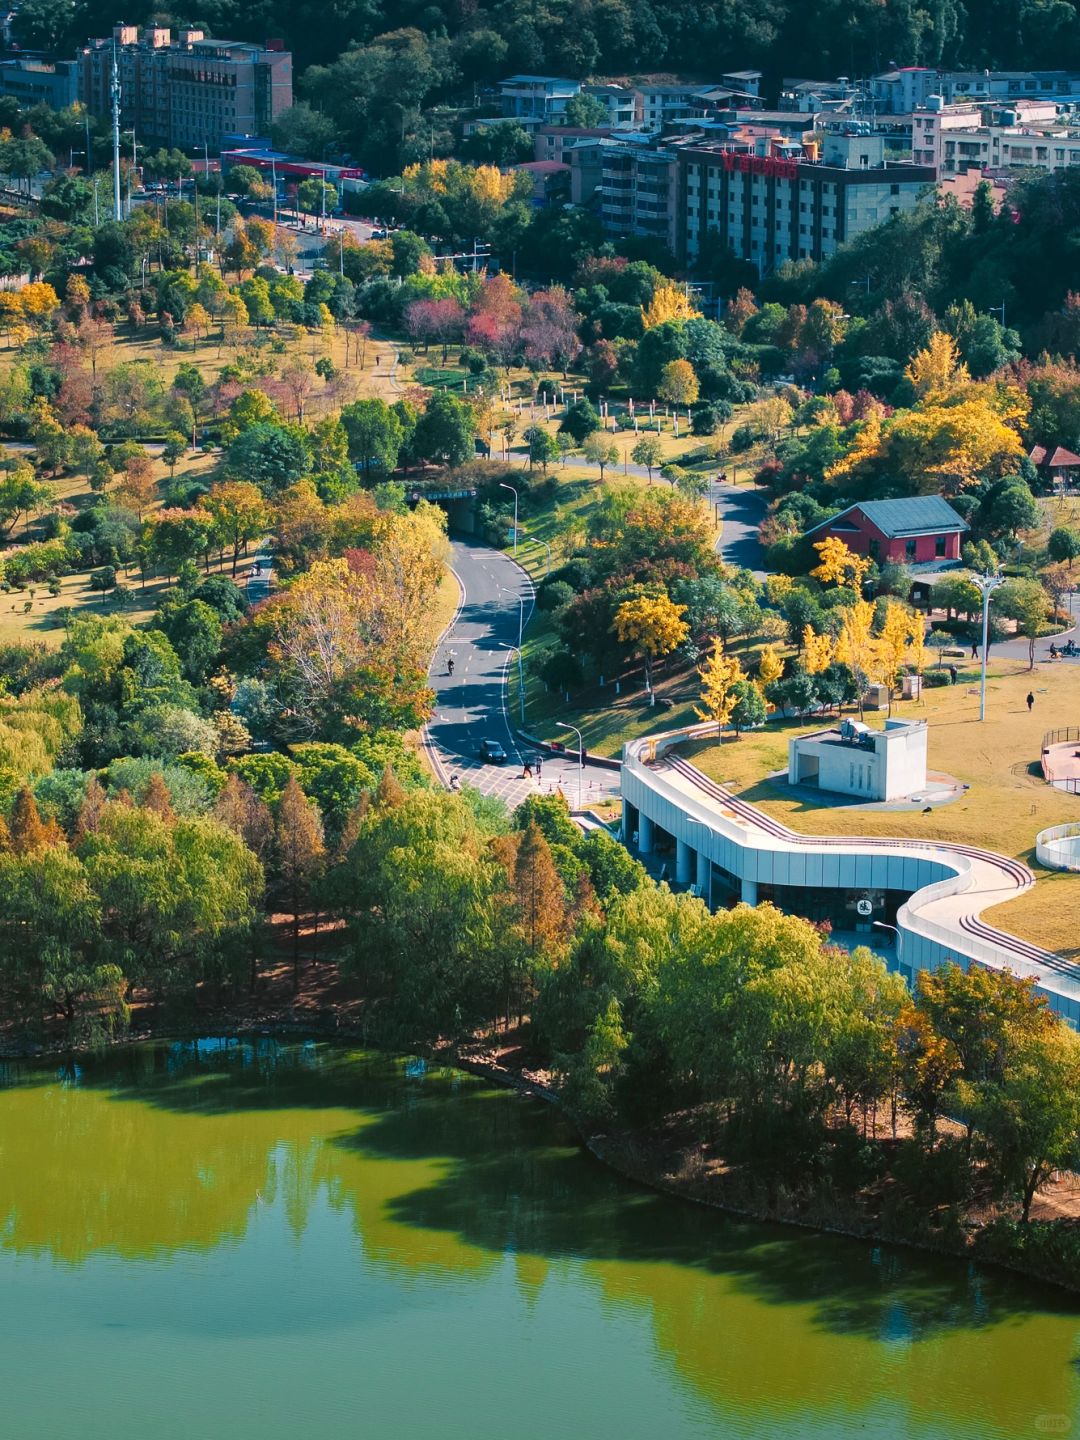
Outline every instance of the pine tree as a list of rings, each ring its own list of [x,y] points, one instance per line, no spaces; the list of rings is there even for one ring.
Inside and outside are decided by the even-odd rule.
[[[43,822],[33,795],[29,787],[23,786],[16,796],[10,822],[10,832],[12,847],[17,855],[30,854],[60,843],[65,838],[54,820]]]
[[[96,832],[99,827],[103,811],[108,802],[106,792],[96,775],[91,775],[86,786],[76,823],[74,837],[77,843],[87,835]]]
[[[261,860],[265,859],[273,837],[274,823],[269,807],[256,794],[250,785],[234,773],[230,773],[214,807],[214,817],[243,840],[246,846]]]
[[[318,881],[325,867],[326,853],[322,821],[317,809],[304,794],[295,776],[291,774],[279,801],[275,826],[277,869],[285,901],[293,918],[293,951],[294,991],[299,989],[300,947],[300,917],[305,905],[311,902]]]
[[[382,774],[374,798],[374,805],[376,809],[381,810],[396,808],[403,804],[406,798],[406,793],[397,778],[391,765],[387,761]]]
[[[143,807],[155,814],[167,824],[173,824],[176,819],[170,792],[160,771],[154,771],[150,778],[142,802]]]

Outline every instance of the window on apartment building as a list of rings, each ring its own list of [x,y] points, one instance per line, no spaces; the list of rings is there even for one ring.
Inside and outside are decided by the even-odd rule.
[[[807,224],[804,223],[800,225],[800,234],[806,235],[808,233],[808,229]]]
[[[1057,160],[1061,161],[1065,161],[1065,150],[1062,148],[1058,149],[1055,149],[1055,156]]]
[[[1071,150],[1069,153],[1069,159],[1070,163],[1076,163],[1080,162],[1080,150]]]
[[[890,206],[889,211],[890,215],[896,215],[899,213],[900,207],[898,206]]]
[[[900,187],[899,183],[892,183],[890,186],[890,194],[895,196],[900,194]]]

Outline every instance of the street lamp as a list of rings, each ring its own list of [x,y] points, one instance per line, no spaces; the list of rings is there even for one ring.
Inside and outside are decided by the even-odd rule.
[[[982,649],[979,720],[985,721],[985,702],[987,663],[989,608],[991,594],[1003,583],[1003,577],[991,575],[972,575],[972,581],[979,590],[982,597]]]
[[[899,928],[886,922],[876,921],[872,922],[873,927],[885,929],[893,932],[896,937],[896,956],[898,969],[902,962],[903,944],[903,935]]]
[[[519,498],[518,488],[505,482],[499,482],[499,486],[510,491],[514,494],[514,544],[513,553],[516,558],[518,551],[518,520]]]
[[[518,648],[520,651],[523,635],[523,627],[524,595],[520,592],[516,592],[516,597],[519,604],[519,617]],[[515,593],[499,586],[500,593],[507,595],[515,595]]]
[[[574,731],[578,742],[578,797],[577,808],[580,812],[582,808],[583,751],[583,742],[580,729],[569,722],[562,720],[558,722],[562,728]]]
[[[522,650],[519,643],[518,647],[507,646],[512,655],[516,649],[518,662],[519,701],[520,721],[523,727],[525,723],[525,698],[524,691]]]

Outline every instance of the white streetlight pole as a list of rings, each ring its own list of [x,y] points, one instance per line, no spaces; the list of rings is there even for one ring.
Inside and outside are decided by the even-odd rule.
[[[896,937],[896,956],[898,969],[902,962],[903,944],[903,935],[899,928],[886,922],[876,921],[871,922],[875,928],[882,928],[893,932]]]
[[[580,729],[565,720],[560,720],[559,724],[566,729],[574,731],[578,742],[578,795],[577,808],[580,812],[582,808],[583,755],[583,742]]]
[[[985,706],[987,663],[989,608],[991,594],[1003,583],[1003,577],[990,575],[974,575],[971,579],[982,595],[982,646],[979,717],[980,722],[985,720]]]
[[[518,488],[505,482],[499,482],[500,488],[504,488],[510,491],[514,494],[514,542],[513,553],[516,558],[518,551],[518,525],[519,503],[519,493]]]
[[[516,650],[518,666],[519,706],[520,722],[523,727],[525,723],[525,703],[523,673],[523,659],[520,644],[516,647],[509,647],[512,652]]]

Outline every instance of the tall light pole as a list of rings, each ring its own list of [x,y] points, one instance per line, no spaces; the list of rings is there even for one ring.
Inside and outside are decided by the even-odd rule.
[[[985,706],[989,615],[990,596],[1003,582],[1004,577],[989,575],[973,575],[972,580],[982,595],[982,649],[979,716],[980,722],[985,720]]]
[[[114,40],[112,51],[112,65],[110,85],[110,92],[112,119],[113,169],[114,221],[119,222],[123,219],[122,212],[120,174],[120,116],[121,92],[116,45]]]
[[[519,706],[520,722],[523,727],[525,723],[525,703],[523,673],[523,659],[520,644],[516,647],[508,647],[512,653],[516,650],[518,666]]]
[[[578,742],[578,787],[577,808],[580,812],[582,808],[583,755],[583,742],[581,732],[579,728],[564,720],[560,720],[559,723],[563,728],[574,731]]]
[[[499,482],[500,488],[504,488],[514,493],[514,542],[513,553],[516,558],[518,551],[518,524],[519,502],[519,493],[518,488],[505,482]]]
[[[882,928],[893,932],[896,937],[896,955],[898,969],[902,963],[903,945],[903,935],[899,928],[886,922],[876,921],[871,922],[875,928]]]

